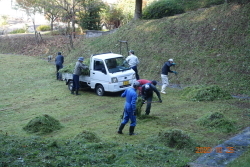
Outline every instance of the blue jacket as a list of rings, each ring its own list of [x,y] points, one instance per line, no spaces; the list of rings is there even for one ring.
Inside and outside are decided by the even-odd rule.
[[[170,70],[170,67],[173,65],[169,63],[171,62],[168,61],[166,62],[165,62],[162,68],[162,70],[161,74],[166,75],[168,75],[168,71],[169,72],[173,73],[174,72]]]
[[[121,97],[126,97],[126,101],[124,107],[127,110],[125,111],[132,112],[136,110],[136,104],[137,96],[136,89],[134,88],[130,88],[126,89],[122,94]]]
[[[64,61],[64,57],[61,55],[57,55],[55,59],[55,64],[61,66],[63,65]]]

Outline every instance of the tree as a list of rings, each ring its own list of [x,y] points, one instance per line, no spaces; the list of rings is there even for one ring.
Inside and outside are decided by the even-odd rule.
[[[30,17],[32,20],[35,33],[36,44],[37,43],[38,45],[40,41],[39,38],[40,37],[42,36],[36,31],[35,22],[35,14],[38,13],[42,13],[42,9],[40,5],[39,4],[40,1],[38,0],[16,0],[17,4],[17,6],[25,10],[28,17]]]
[[[60,13],[62,13],[60,8],[56,6],[55,2],[53,1],[42,0],[40,3],[40,4],[44,10],[44,12],[46,19],[48,19],[50,22],[51,31],[53,31],[54,28],[52,27],[54,27],[53,24],[56,20],[57,19],[60,17]]]
[[[57,7],[62,9],[65,12],[64,17],[63,19],[66,20],[70,20],[68,21],[72,23],[72,32],[74,39],[75,37],[75,32],[76,16],[76,12],[79,12],[76,9],[80,2],[84,3],[86,1],[84,0],[54,0],[55,3]]]
[[[83,10],[79,11],[79,15],[80,21],[79,19],[79,24],[83,29],[94,30],[100,30],[101,28],[101,18],[100,14],[101,12],[105,7],[104,3],[100,0],[86,0],[85,3],[81,3],[81,7],[83,7]]]
[[[142,15],[142,8],[143,0],[136,0],[135,8],[134,17],[135,20],[140,19],[141,19]]]
[[[102,24],[104,24],[107,28],[107,29],[111,30],[113,28],[117,28],[121,25],[121,21],[124,19],[124,15],[123,15],[121,10],[118,8],[113,7],[115,6],[110,6],[106,4],[105,9],[102,13],[101,16],[102,20]]]

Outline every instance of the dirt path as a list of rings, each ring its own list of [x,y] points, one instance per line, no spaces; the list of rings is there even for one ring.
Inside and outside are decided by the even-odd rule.
[[[234,137],[233,137],[221,144],[211,149],[213,150],[209,153],[205,153],[192,163],[188,164],[192,167],[224,167],[229,163],[233,161],[241,155],[247,150],[250,145],[250,127],[247,127],[240,133]],[[206,151],[210,152],[207,150],[206,150]]]

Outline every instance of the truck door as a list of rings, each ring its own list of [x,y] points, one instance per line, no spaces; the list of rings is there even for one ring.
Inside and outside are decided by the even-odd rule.
[[[107,76],[107,72],[103,61],[98,59],[95,59],[93,63],[93,69],[90,74],[91,80],[91,87],[93,88],[96,84],[97,83],[103,83],[101,84],[105,87],[106,84],[108,84],[108,77],[105,76]]]

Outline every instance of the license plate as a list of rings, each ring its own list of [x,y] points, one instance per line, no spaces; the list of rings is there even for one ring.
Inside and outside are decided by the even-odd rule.
[[[129,85],[129,81],[123,81],[123,85]]]

